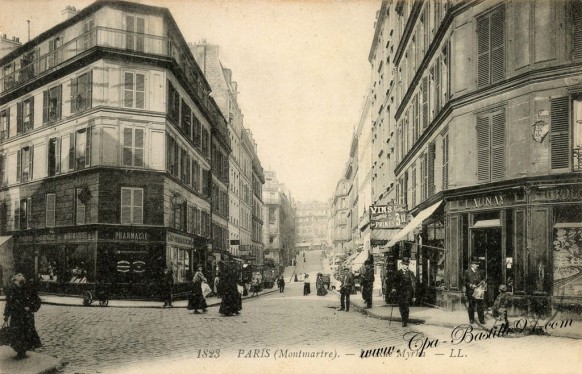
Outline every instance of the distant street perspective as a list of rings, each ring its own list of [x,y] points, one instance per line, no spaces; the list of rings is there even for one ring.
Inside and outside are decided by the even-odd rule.
[[[0,311],[0,373],[27,374],[257,372],[282,373],[343,372],[422,373],[578,373],[582,363],[582,0],[416,0],[308,1],[48,0],[18,1],[0,0]]]

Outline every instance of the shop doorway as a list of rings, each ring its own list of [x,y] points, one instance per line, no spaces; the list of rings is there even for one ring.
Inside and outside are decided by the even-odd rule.
[[[485,295],[485,302],[487,306],[493,305],[495,299],[499,292],[499,285],[502,284],[503,274],[502,247],[502,232],[501,227],[492,227],[490,228],[481,228],[472,230],[472,236],[473,240],[472,245],[473,251],[472,256],[480,259],[480,267],[485,273],[487,281],[487,291]]]

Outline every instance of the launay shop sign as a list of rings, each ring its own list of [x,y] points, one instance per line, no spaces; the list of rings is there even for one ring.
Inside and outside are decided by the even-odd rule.
[[[470,198],[455,201],[451,201],[451,210],[470,210],[483,208],[498,207],[506,206],[512,203],[511,199],[509,195],[503,194],[495,194],[497,195],[481,196],[477,196]]]

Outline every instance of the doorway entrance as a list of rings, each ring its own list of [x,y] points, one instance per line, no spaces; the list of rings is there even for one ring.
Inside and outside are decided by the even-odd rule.
[[[485,273],[487,287],[487,291],[485,295],[485,304],[489,306],[493,305],[495,299],[499,292],[499,285],[502,284],[503,275],[502,246],[502,232],[501,227],[492,227],[488,228],[472,229],[472,239],[473,257],[479,258],[480,262],[480,267]]]

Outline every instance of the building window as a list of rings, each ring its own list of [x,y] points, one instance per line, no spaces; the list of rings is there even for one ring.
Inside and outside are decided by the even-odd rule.
[[[477,176],[478,182],[488,182],[503,179],[505,170],[505,157],[504,153],[505,137],[505,112],[503,108],[490,113],[480,114],[477,118]]]
[[[21,102],[17,102],[17,134],[24,133],[34,128],[34,97],[31,97]]]
[[[209,136],[209,132],[204,126],[202,129],[202,138],[201,145],[203,154],[207,157],[210,157],[210,149]]]
[[[48,175],[53,176],[61,172],[61,138],[57,137],[58,138],[50,138],[48,146]]]
[[[477,38],[478,60],[477,65],[478,87],[483,87],[501,81],[505,76],[505,37],[504,33],[505,11],[503,4],[482,17],[478,18],[477,23]]]
[[[32,228],[31,223],[32,198],[28,198],[26,199],[21,199],[15,211],[14,220],[15,230],[21,230],[28,229]]]
[[[435,160],[436,146],[434,142],[430,142],[428,146],[427,155],[427,198],[433,195],[435,190],[434,178],[435,174],[434,166]]]
[[[574,171],[582,171],[582,93],[577,93],[579,94],[574,95],[572,104],[573,112],[574,136],[573,147],[574,145]],[[552,127],[554,127],[554,123],[552,119]],[[580,11],[582,12],[582,6]]]
[[[173,121],[175,125],[179,123],[180,107],[180,98],[179,94],[172,84],[168,80],[168,95],[167,102],[168,108],[167,106],[168,115],[169,119]]]
[[[32,180],[33,176],[33,145],[24,147],[17,151],[17,181],[24,182]]]
[[[75,221],[76,225],[82,225],[86,223],[86,206],[85,201],[86,203],[85,197],[87,193],[86,188],[76,188],[75,211]]]
[[[62,113],[62,85],[59,85],[43,92],[43,124],[50,124],[55,122],[61,119]]]
[[[127,15],[126,18],[126,48],[132,50],[142,52],[144,51],[145,18],[131,15]]]
[[[1,111],[0,112],[0,142],[2,142],[7,139],[8,139],[9,135],[10,125],[10,112],[9,108],[7,108]]]
[[[420,158],[421,163],[420,164],[420,177],[421,181],[420,185],[421,187],[421,200],[419,201],[425,201],[428,197],[428,191],[429,193],[428,184],[428,176],[429,172],[428,167],[428,157],[427,153],[423,153]]]
[[[95,44],[94,19],[88,19],[90,20],[86,20],[83,24],[83,30],[82,49],[85,50],[90,48],[94,46]]]
[[[46,208],[45,212],[46,218],[46,227],[55,227],[55,223],[56,201],[56,194],[54,193],[47,193],[46,196]]]
[[[185,135],[189,138],[190,138],[191,134],[191,128],[192,120],[191,122],[192,114],[190,107],[186,104],[187,103],[183,100],[182,99],[181,106],[181,127]]]
[[[122,162],[124,166],[144,167],[144,130],[140,128],[129,128],[127,127],[123,129],[123,158]]]
[[[410,181],[411,187],[411,208],[415,207],[417,204],[416,198],[417,186],[416,170],[416,166],[413,166],[411,170],[411,183]]]
[[[75,113],[91,108],[92,102],[92,73],[91,71],[71,80],[71,113]]]
[[[572,59],[578,59],[582,58],[582,3],[578,1],[571,1],[572,11],[571,10],[572,17],[572,32],[571,34],[572,38]]]
[[[442,189],[444,190],[448,189],[448,182],[449,172],[448,168],[449,158],[449,137],[448,133],[443,134],[442,153]]]
[[[49,40],[49,53],[46,58],[46,63],[45,70],[53,67],[58,65],[62,62],[63,58],[63,53],[62,48],[63,42],[63,38],[61,35]]]
[[[143,224],[143,188],[127,188],[123,187],[125,188],[121,188],[121,224]]]
[[[145,108],[145,75],[137,73],[129,72],[124,72],[124,107],[130,108],[143,109]]]
[[[81,169],[90,166],[91,128],[89,127],[80,129],[75,132],[70,134],[69,163],[69,170]]]
[[[429,97],[428,80],[427,76],[422,79],[421,90],[421,104],[422,128],[423,130],[428,126],[429,122],[429,105],[428,101]]]
[[[169,173],[177,177],[177,168],[178,170],[176,149],[177,145],[173,137],[166,133],[166,168]]]

